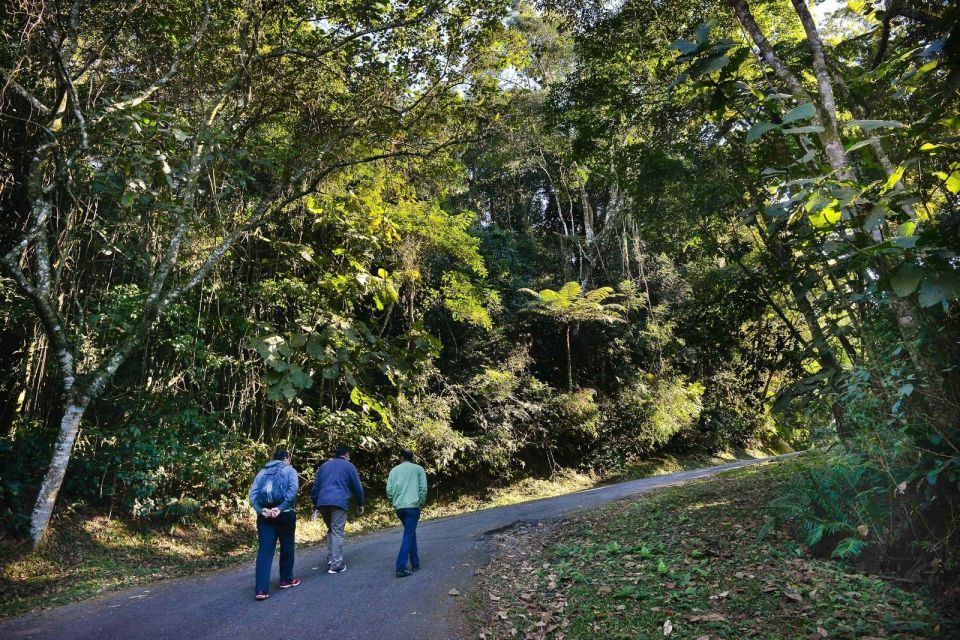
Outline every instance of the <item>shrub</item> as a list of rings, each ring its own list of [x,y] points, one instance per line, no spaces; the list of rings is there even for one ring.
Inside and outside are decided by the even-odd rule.
[[[745,446],[763,435],[774,435],[775,429],[761,401],[744,388],[743,382],[731,371],[722,371],[709,378],[704,384],[705,389],[702,399],[703,407],[697,420],[679,434],[673,444],[681,449],[712,452],[724,450],[732,446]]]
[[[617,394],[602,403],[599,440],[603,443],[603,450],[598,454],[605,466],[616,467],[663,448],[674,437],[683,430],[691,427],[699,417],[702,407],[703,386],[697,383],[688,383],[684,377],[670,377],[658,378],[649,373],[625,386]]]
[[[469,465],[469,458],[475,448],[473,441],[451,427],[451,403],[449,399],[433,395],[427,395],[416,400],[401,399],[399,403],[393,432],[386,436],[385,442],[389,447],[388,459],[395,464],[397,450],[401,448],[410,448],[417,454],[419,463],[432,475],[440,474],[451,475],[462,471]]]
[[[126,512],[136,516],[152,516],[180,520],[202,508],[216,513],[231,514],[243,509],[246,501],[244,490],[268,453],[266,445],[256,443],[223,425],[218,416],[202,414],[189,403],[177,407],[165,406],[160,410],[146,411],[133,420],[112,428],[104,422],[84,428],[80,436],[64,487],[69,494],[91,503],[109,503],[112,510]]]
[[[771,502],[770,507],[777,520],[793,525],[800,540],[816,551],[843,558],[858,556],[868,544],[868,535],[873,532],[875,540],[891,532],[884,530],[890,519],[890,504],[884,487],[876,482],[877,478],[863,457],[849,452],[809,457],[802,463],[801,471],[792,482],[787,484]]]

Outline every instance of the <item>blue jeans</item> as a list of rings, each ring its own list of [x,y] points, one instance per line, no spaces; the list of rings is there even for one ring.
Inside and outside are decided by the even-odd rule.
[[[293,576],[293,571],[295,547],[295,533],[296,517],[294,511],[284,511],[276,518],[266,518],[258,514],[257,525],[259,547],[256,561],[255,578],[255,588],[257,592],[268,592],[272,565],[277,542],[279,540],[280,547],[279,568],[281,580],[291,580]]]
[[[420,508],[406,508],[396,510],[397,515],[403,525],[404,529],[402,541],[396,564],[396,570],[398,573],[406,570],[408,558],[413,569],[418,570],[420,563],[417,550],[416,529],[420,516]]]

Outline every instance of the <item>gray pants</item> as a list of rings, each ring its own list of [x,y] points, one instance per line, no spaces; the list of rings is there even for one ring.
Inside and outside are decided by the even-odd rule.
[[[345,534],[345,527],[347,520],[347,511],[335,506],[320,506],[318,509],[328,529],[327,541],[328,545],[328,553],[327,560],[331,568],[337,569],[343,566],[343,558],[342,551]]]

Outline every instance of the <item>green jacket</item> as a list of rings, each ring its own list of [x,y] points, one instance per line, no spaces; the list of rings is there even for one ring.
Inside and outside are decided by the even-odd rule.
[[[391,469],[387,483],[387,494],[392,503],[394,509],[415,508],[421,508],[425,505],[427,493],[427,481],[425,472],[422,466],[405,461]]]

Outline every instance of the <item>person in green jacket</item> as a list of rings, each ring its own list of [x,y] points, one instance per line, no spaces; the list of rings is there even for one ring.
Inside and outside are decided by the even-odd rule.
[[[413,452],[405,448],[401,453],[402,461],[390,471],[387,483],[387,494],[404,528],[401,546],[396,562],[396,577],[406,577],[419,570],[420,564],[417,547],[416,530],[422,508],[426,503],[427,489],[426,475],[422,466],[413,463]],[[410,570],[406,567],[409,558]]]

